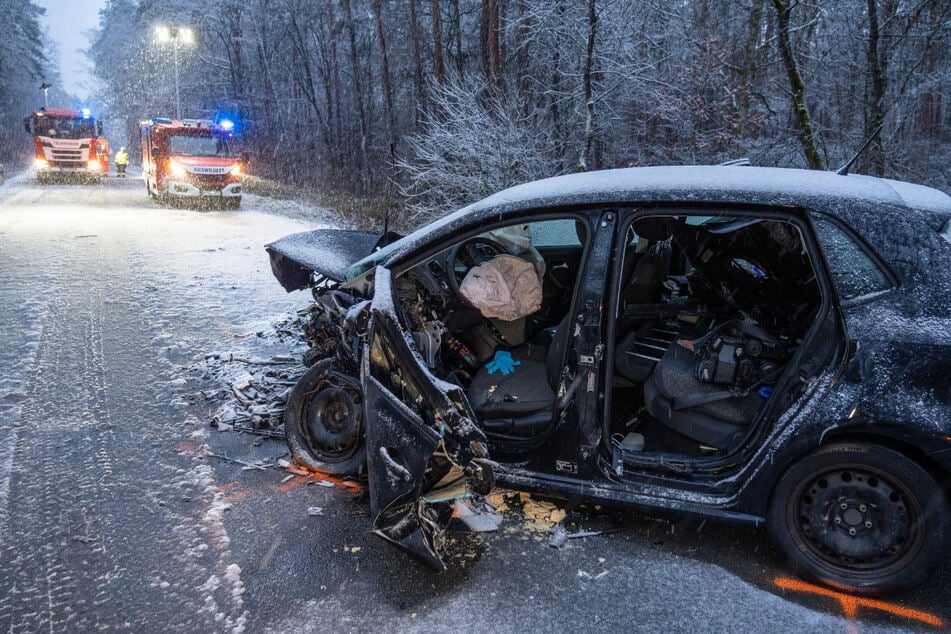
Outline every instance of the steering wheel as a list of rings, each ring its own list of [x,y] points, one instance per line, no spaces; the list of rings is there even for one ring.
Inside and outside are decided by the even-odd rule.
[[[447,258],[448,273],[447,280],[452,291],[458,294],[460,285],[468,272],[471,268],[500,255],[509,253],[504,246],[493,240],[483,237],[475,237],[456,244],[449,251]]]

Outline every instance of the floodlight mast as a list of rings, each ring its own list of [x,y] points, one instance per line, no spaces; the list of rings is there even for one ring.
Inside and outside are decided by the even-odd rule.
[[[179,50],[180,42],[190,44],[194,43],[194,34],[191,29],[185,28],[158,26],[155,30],[157,40],[161,43],[171,42],[173,49],[173,57],[176,100],[176,119],[182,120],[180,92],[179,65]]]

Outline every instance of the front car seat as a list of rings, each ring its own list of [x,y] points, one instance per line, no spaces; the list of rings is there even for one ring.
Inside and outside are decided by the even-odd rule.
[[[554,404],[566,346],[569,340],[569,319],[566,315],[555,329],[549,344],[529,343],[509,350],[513,359],[519,363],[511,374],[489,373],[485,365],[478,369],[467,390],[467,398],[486,430],[527,435],[535,434],[549,424]]]

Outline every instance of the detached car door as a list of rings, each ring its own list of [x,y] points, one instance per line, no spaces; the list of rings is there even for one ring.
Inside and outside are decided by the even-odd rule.
[[[398,317],[390,270],[377,266],[374,277],[374,295],[370,308],[369,332],[363,349],[361,374],[365,388],[365,417],[371,516],[374,532],[421,559],[436,570],[446,569],[442,557],[445,531],[456,499],[489,492],[493,483],[492,467],[487,461],[487,444],[461,388],[441,380],[430,373],[412,339],[402,326]]]

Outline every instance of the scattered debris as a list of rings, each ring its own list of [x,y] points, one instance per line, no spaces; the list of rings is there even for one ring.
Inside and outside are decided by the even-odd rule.
[[[455,500],[454,509],[454,516],[466,525],[472,532],[490,532],[497,531],[502,521],[502,516],[496,512],[494,508],[486,502],[478,499],[468,498],[460,498]]]
[[[548,545],[554,548],[561,548],[570,539],[600,536],[605,534],[605,531],[584,531],[580,530],[573,533],[568,532],[562,521],[551,529],[552,537]],[[598,560],[602,562],[603,560]]]
[[[567,543],[568,535],[567,530],[562,523],[558,523],[552,530],[552,537],[549,542],[549,546],[555,548],[560,548]]]
[[[242,465],[242,470],[265,470],[274,466],[273,465],[264,461],[260,461],[253,463],[246,462],[238,459],[230,458],[229,456],[217,454],[209,451],[204,453],[204,456],[216,458],[236,464]]]
[[[323,511],[322,507],[312,506],[307,509],[307,513],[311,516],[323,516]]]
[[[285,316],[276,322],[261,326],[249,334],[235,336],[240,342],[233,351],[206,354],[202,360],[190,366],[189,372],[193,379],[213,384],[197,393],[218,406],[209,424],[220,431],[236,431],[252,433],[271,438],[283,439],[283,432],[278,429],[282,426],[284,409],[291,389],[306,369],[300,360],[306,348],[303,333],[308,316],[296,313]],[[286,350],[294,350],[294,355],[288,355]],[[284,351],[276,354],[267,354],[279,350]]]

